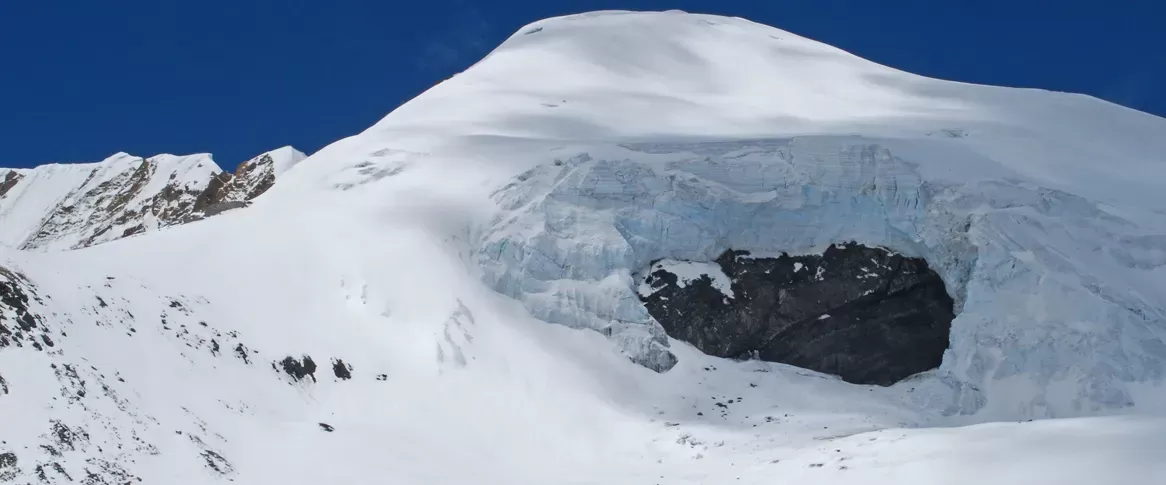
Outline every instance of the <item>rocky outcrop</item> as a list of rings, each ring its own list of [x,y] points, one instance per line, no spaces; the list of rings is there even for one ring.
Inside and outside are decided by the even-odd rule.
[[[35,293],[30,289],[31,285],[23,275],[0,266],[0,349],[10,346],[21,347],[28,346],[39,350],[54,346],[53,340],[49,336],[40,318],[29,311],[30,293],[35,300]],[[3,384],[4,391],[7,392],[7,386]]]
[[[224,172],[216,175],[196,200],[193,211],[200,219],[232,209],[245,206],[252,200],[266,192],[274,185],[277,175],[304,158],[304,154],[290,147],[284,147],[260,155],[239,165],[234,174]]]
[[[233,209],[243,207],[270,188],[280,173],[304,158],[304,154],[288,146],[261,155],[241,164],[234,174],[222,171],[209,156],[204,154],[185,156],[162,155],[143,159],[122,153],[94,164],[51,164],[28,170],[0,170],[0,243],[26,250],[56,250],[81,248],[170,226],[199,220]]]
[[[2,197],[18,183],[23,176],[23,175],[13,170],[9,170],[0,181],[0,197]]]
[[[655,261],[638,290],[648,310],[671,337],[689,342],[705,353],[730,358],[759,358],[837,375],[852,383],[890,385],[911,375],[938,367],[948,343],[954,303],[946,292],[942,279],[921,259],[905,257],[883,249],[849,244],[829,246],[822,255],[755,257],[744,251],[727,251],[711,264],[670,261]]]

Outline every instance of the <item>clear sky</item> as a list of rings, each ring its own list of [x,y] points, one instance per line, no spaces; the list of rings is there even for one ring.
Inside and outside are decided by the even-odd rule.
[[[227,169],[256,154],[288,144],[309,152],[368,127],[403,102],[475,62],[521,26],[544,17],[602,9],[673,10],[740,16],[831,44],[877,62],[922,75],[971,82],[1081,92],[1166,117],[1166,0],[993,0],[965,1],[903,0],[591,0],[365,0],[0,0],[0,166],[21,167],[56,161],[96,161],[120,150],[135,154],[210,152]]]

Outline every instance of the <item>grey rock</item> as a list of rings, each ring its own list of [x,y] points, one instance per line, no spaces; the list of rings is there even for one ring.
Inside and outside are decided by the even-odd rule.
[[[879,248],[851,244],[830,246],[824,254],[757,258],[744,251],[727,251],[715,261],[732,281],[732,298],[720,292],[708,276],[680,285],[677,276],[661,268],[646,276],[653,293],[640,296],[651,314],[670,336],[688,342],[709,355],[741,359],[754,357],[836,375],[851,383],[889,385],[917,373],[938,367],[947,348],[953,312],[953,300],[946,292],[942,279],[920,258],[910,258]]]

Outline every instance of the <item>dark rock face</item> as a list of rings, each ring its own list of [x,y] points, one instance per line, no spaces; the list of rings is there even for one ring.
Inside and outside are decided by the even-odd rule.
[[[302,360],[298,360],[293,357],[289,356],[284,359],[279,363],[283,371],[293,378],[294,380],[299,381],[310,376],[315,383],[316,379],[314,373],[317,368],[315,363],[309,356],[304,355]]]
[[[332,362],[332,366],[335,377],[342,380],[348,380],[352,377],[351,373],[352,367],[346,364],[340,359],[334,359]]]
[[[22,347],[26,344],[37,350],[43,350],[45,345],[51,347],[55,345],[47,335],[47,328],[42,324],[40,316],[32,313],[29,307],[30,297],[37,299],[31,285],[25,277],[0,266],[0,349],[11,345]]]
[[[9,482],[15,479],[20,470],[17,467],[18,460],[15,454],[11,452],[7,452],[3,453],[0,453],[0,482]]]
[[[9,170],[1,180],[0,178],[0,197],[2,197],[18,183],[23,176],[15,171]]]
[[[947,294],[942,280],[922,259],[907,258],[884,249],[852,244],[830,246],[823,255],[792,256],[785,254],[775,258],[756,258],[743,251],[727,251],[714,262],[731,281],[731,296],[721,292],[708,274],[686,281],[668,270],[668,263],[654,263],[641,288],[641,298],[652,316],[663,326],[669,336],[688,342],[707,354],[731,358],[757,358],[835,374],[852,383],[890,385],[913,374],[938,367],[949,342],[950,324],[954,317],[952,300]]]

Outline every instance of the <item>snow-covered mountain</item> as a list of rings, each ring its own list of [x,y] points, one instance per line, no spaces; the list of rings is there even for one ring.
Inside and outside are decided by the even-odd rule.
[[[242,206],[268,189],[274,182],[276,176],[306,157],[292,147],[283,147],[260,155],[241,164],[235,174],[225,172],[206,154],[179,156],[164,154],[144,159],[121,152],[97,163],[49,164],[30,169],[0,169],[0,244],[21,249],[54,250],[82,248],[172,225],[195,221],[223,211]]]
[[[481,62],[419,96],[360,134],[338,141],[296,164],[247,209],[74,251],[0,251],[0,483],[624,483],[1156,483],[1166,477],[1166,391],[1166,197],[1166,120],[1080,95],[961,84],[895,71],[796,35],[740,19],[680,13],[597,12],[541,21],[521,29]],[[860,350],[892,367],[912,324],[925,327],[929,345],[946,334],[946,348],[911,361],[922,373],[881,375],[865,385],[782,363],[793,339],[809,339],[791,362],[845,370]],[[11,237],[18,247],[41,231],[39,219]],[[924,314],[891,299],[906,295],[930,309]],[[56,247],[74,247],[93,233],[80,231]],[[683,311],[702,311],[700,319],[667,321]],[[58,207],[63,196],[43,196],[42,207]],[[243,193],[268,184],[239,183]]]

